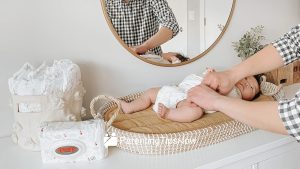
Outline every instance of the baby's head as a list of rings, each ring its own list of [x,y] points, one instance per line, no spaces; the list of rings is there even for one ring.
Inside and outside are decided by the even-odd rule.
[[[249,76],[237,82],[235,85],[240,91],[243,100],[247,100],[249,101],[254,99],[259,95],[260,91],[259,82],[258,84],[258,79],[253,76]]]
[[[163,53],[162,56],[165,60],[167,60],[173,64],[178,63],[184,62],[190,59],[178,53],[170,52],[167,53]]]

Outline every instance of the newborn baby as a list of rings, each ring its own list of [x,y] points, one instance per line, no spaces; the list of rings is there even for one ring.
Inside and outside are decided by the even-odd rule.
[[[157,55],[149,53],[141,55],[140,56],[146,59],[156,62],[166,64],[176,64],[187,61],[190,59],[178,53],[172,52],[168,52],[166,53],[162,53],[161,55]]]
[[[179,122],[191,122],[198,119],[202,117],[203,113],[203,109],[195,104],[186,100],[187,95],[187,91],[193,87],[199,85],[203,78],[194,74],[191,74],[184,79],[178,86],[164,86],[160,88],[153,88],[149,89],[144,93],[137,99],[129,103],[121,100],[121,107],[124,113],[131,113],[143,110],[149,108],[153,103],[153,110],[158,113],[159,117]],[[259,85],[257,80],[253,76],[249,76],[239,81],[228,95],[230,97],[234,97],[246,100],[252,100],[259,92]]]

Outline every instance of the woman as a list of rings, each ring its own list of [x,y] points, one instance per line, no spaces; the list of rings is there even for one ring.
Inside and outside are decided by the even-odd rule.
[[[252,75],[270,71],[277,68],[290,63],[300,58],[300,24],[291,29],[291,31],[287,33],[282,37],[280,39],[269,45],[262,50],[243,62],[235,66],[228,70],[221,72],[211,72],[205,76],[202,85],[192,88],[188,93],[188,99],[204,109],[215,110],[221,111],[233,118],[257,128],[263,129],[282,134],[289,134],[297,139],[297,141],[300,141],[300,92],[297,93],[294,98],[289,100],[262,102],[249,102],[230,98],[221,95],[214,91],[217,91],[223,95],[230,91],[236,82],[245,77]]]
[[[105,0],[107,12],[116,31],[122,40],[133,50],[138,54],[145,54],[148,50],[157,55],[160,55],[162,52],[160,45],[166,42],[178,34],[179,30],[179,27],[174,14],[173,13],[166,0]]]

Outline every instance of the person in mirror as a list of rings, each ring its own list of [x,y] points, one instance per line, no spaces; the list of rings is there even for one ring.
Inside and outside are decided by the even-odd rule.
[[[180,122],[191,122],[200,118],[201,118],[204,113],[203,109],[195,104],[196,103],[191,102],[186,99],[187,91],[193,87],[200,84],[203,78],[194,74],[191,74],[184,79],[178,86],[164,86],[160,88],[153,88],[149,89],[144,93],[137,99],[133,101],[128,103],[124,101],[120,101],[121,107],[124,113],[132,113],[146,109],[153,104],[153,110],[157,113],[159,117],[170,120]],[[257,80],[252,76],[249,77],[245,78],[236,83],[235,88],[227,95],[231,97],[248,100],[252,100],[259,95],[259,85]],[[206,113],[212,113],[211,111]]]
[[[116,31],[120,37],[135,53],[140,54],[144,54],[148,51],[150,51],[157,55],[161,55],[162,51],[160,46],[178,34],[179,30],[179,26],[175,16],[168,4],[166,0],[105,0],[105,2],[107,13]]]
[[[191,89],[188,93],[187,100],[205,109],[221,111],[233,118],[256,128],[262,129],[295,137],[298,142],[300,141],[300,91],[296,93],[294,98],[277,101],[259,102],[246,102],[248,101],[234,99],[224,96],[222,96],[229,92],[236,82],[243,78],[251,75],[270,71],[293,62],[294,61],[300,59],[300,24],[291,29],[290,31],[277,40],[270,44],[260,51],[241,63],[227,70],[219,72],[209,72],[204,78],[202,84]]]

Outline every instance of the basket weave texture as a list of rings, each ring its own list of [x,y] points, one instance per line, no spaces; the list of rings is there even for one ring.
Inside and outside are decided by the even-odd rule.
[[[144,133],[128,130],[115,124],[119,123],[118,118],[126,116],[125,114],[121,114],[120,108],[120,104],[118,100],[108,96],[100,95],[91,102],[91,112],[94,118],[100,118],[107,121],[107,132],[110,134],[114,133],[118,139],[117,147],[123,150],[139,154],[158,154],[162,155],[167,154],[173,154],[188,151],[215,144],[255,130],[255,129],[247,125],[227,117],[223,121],[202,127],[196,129],[186,130],[178,130],[177,132],[153,133],[150,132]],[[124,97],[118,98],[127,102],[131,102],[140,96],[143,93],[136,93]],[[105,102],[96,112],[95,108],[95,104],[105,100]],[[224,118],[225,114],[219,113]],[[269,96],[267,100],[271,100]],[[266,99],[258,99],[262,101]],[[110,115],[106,116],[108,112]],[[201,119],[194,121],[201,121]]]

